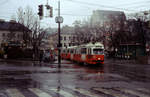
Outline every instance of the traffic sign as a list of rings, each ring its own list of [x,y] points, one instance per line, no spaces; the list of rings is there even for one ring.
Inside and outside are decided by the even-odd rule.
[[[61,16],[57,16],[55,19],[56,23],[63,23],[63,17]]]

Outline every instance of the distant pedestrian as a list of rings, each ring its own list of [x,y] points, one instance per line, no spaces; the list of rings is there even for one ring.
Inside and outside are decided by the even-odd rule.
[[[4,59],[7,59],[7,54],[4,54]]]
[[[32,57],[34,61],[35,59],[35,54],[33,52]]]
[[[41,51],[40,53],[40,57],[39,60],[41,64],[43,57],[43,51]]]
[[[112,53],[113,59],[115,62],[116,58],[116,53],[115,49]]]

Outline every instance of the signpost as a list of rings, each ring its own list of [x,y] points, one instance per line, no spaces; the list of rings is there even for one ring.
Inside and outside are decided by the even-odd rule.
[[[60,54],[61,52],[61,48],[60,35],[60,24],[63,23],[63,18],[64,17],[60,16],[60,1],[58,1],[58,15],[55,19],[56,23],[58,23],[58,47],[57,45],[58,49],[58,68],[61,68],[61,58]]]
[[[61,64],[60,66],[61,62],[61,58],[60,54],[61,52],[61,48],[60,35],[60,24],[63,23],[63,18],[64,17],[60,16],[60,1],[58,1],[58,15],[55,19],[56,23],[58,23],[58,43],[57,48],[58,46],[58,68],[61,68]],[[43,12],[44,6],[43,5],[39,5],[39,10],[38,14],[40,18],[41,19],[42,19],[44,15],[44,10]],[[47,17],[53,17],[53,7],[52,7],[48,5],[48,0],[47,0],[47,4],[45,6],[47,10],[49,10],[50,15]]]

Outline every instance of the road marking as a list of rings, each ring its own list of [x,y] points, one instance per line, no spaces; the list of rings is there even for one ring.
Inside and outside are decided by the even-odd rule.
[[[16,89],[7,89],[6,91],[9,96],[12,97],[25,97],[21,92]]]
[[[31,91],[39,97],[52,97],[52,96],[45,92],[44,92],[41,90],[37,88],[29,88],[30,92]]]
[[[133,94],[134,95],[142,97],[150,97],[149,95],[144,94],[137,91],[124,88],[117,88],[117,90],[119,90],[125,93]]]
[[[51,90],[62,95],[66,97],[79,97],[74,95],[73,95],[70,93],[63,90],[53,89],[48,89]]]
[[[102,96],[94,94],[95,93],[92,93],[87,90],[82,89],[78,88],[71,88],[71,89],[80,93],[87,96],[92,97],[102,97]]]
[[[129,97],[127,96],[126,96],[113,90],[106,89],[100,88],[93,88],[93,90],[94,90],[105,93],[105,94],[110,95],[116,97]]]

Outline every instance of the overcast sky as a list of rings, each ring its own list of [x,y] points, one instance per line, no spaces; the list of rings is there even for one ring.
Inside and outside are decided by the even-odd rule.
[[[91,17],[89,16],[91,15],[93,10],[110,10],[121,11],[125,11],[125,13],[131,13],[150,9],[150,0],[60,0],[61,4],[61,14],[64,18],[63,26],[64,25],[72,25],[73,21],[78,20],[86,20]],[[22,6],[24,9],[27,5],[28,6],[32,7],[35,13],[35,15],[38,11],[38,5],[43,4],[45,5],[47,1],[48,0],[0,0],[0,19],[10,20],[12,16],[14,16],[15,15],[18,8],[18,7]],[[41,21],[43,24],[43,25],[51,27],[57,27],[57,25],[55,22],[55,17],[56,17],[58,12],[56,10],[58,6],[58,0],[49,0],[49,5],[53,6],[54,17],[52,18],[45,18]]]

